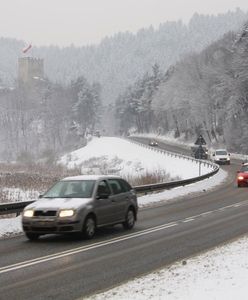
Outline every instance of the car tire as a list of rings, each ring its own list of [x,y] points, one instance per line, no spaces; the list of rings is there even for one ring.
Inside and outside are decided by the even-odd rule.
[[[126,215],[125,220],[123,223],[123,225],[124,229],[125,229],[129,230],[133,228],[135,224],[135,214],[134,209],[130,208],[129,208]]]
[[[85,219],[85,220],[83,228],[83,237],[87,239],[92,239],[94,237],[96,230],[96,223],[95,218],[91,215],[89,216]]]
[[[33,241],[38,240],[38,239],[40,235],[36,233],[32,233],[26,232],[25,234],[27,238],[31,241]]]

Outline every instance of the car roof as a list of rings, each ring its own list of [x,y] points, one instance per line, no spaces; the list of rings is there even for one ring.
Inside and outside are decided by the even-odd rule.
[[[214,151],[226,151],[227,153],[227,149],[221,148],[222,149],[217,149]]]
[[[112,175],[79,175],[77,176],[72,176],[61,179],[63,180],[61,181],[81,180],[100,180],[112,178],[116,178],[120,179],[121,178],[120,176]]]

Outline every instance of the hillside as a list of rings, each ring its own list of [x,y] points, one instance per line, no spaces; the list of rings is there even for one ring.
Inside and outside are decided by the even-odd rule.
[[[194,140],[198,134],[203,134],[207,140],[209,145],[216,147],[228,147],[229,151],[247,153],[248,141],[247,115],[248,111],[248,60],[247,56],[248,44],[248,23],[237,33],[228,33],[221,39],[213,43],[199,53],[189,55],[185,57],[164,74],[159,69],[153,68],[153,74],[144,75],[120,96],[115,106],[121,129],[126,132],[133,128],[140,132],[156,131],[158,134],[172,132],[176,138],[183,137],[187,140]]]
[[[118,95],[123,92],[126,87],[131,84],[146,72],[150,70],[152,65],[156,63],[164,70],[189,53],[201,50],[212,42],[218,39],[225,33],[231,30],[235,32],[248,18],[248,14],[238,9],[234,12],[230,12],[216,16],[202,15],[195,14],[191,19],[187,26],[181,22],[167,22],[160,25],[159,28],[154,29],[153,27],[140,29],[135,35],[129,32],[121,32],[111,37],[107,37],[98,45],[79,47],[72,46],[64,48],[60,48],[55,46],[45,47],[34,47],[31,54],[45,59],[45,71],[50,81],[67,84],[82,75],[91,82],[98,81],[103,87],[103,95],[104,103],[109,103],[114,102]],[[17,69],[17,59],[24,45],[24,41],[20,41],[4,38],[0,38],[0,79],[3,85],[13,85],[16,77]]]

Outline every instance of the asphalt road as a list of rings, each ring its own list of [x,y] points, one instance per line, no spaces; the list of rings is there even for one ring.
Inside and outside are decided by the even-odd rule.
[[[124,231],[121,226],[117,226],[100,230],[93,241],[76,241],[69,237],[51,236],[44,236],[37,242],[30,242],[23,236],[0,241],[0,299],[33,299],[77,299],[112,287],[123,282],[167,265],[179,259],[185,258],[235,238],[248,232],[248,205],[247,188],[237,189],[234,180],[238,167],[236,163],[222,168],[228,171],[229,176],[223,185],[209,193],[203,192],[188,196],[175,202],[139,211],[139,219],[134,230],[130,231]]]

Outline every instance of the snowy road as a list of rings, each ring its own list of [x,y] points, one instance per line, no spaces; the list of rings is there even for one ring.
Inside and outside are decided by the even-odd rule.
[[[217,189],[209,193],[202,193],[197,196],[186,196],[181,200],[157,207],[140,210],[139,220],[134,231],[127,233],[120,227],[109,228],[101,230],[93,241],[75,241],[69,238],[55,237],[45,237],[36,243],[28,243],[24,237],[9,239],[0,244],[0,255],[5,257],[4,261],[0,260],[0,273],[1,281],[0,294],[7,299],[42,299],[52,297],[59,299],[75,299],[113,286],[129,279],[159,268],[179,259],[189,256],[233,238],[248,231],[248,224],[244,221],[248,219],[247,200],[247,189],[237,189],[233,183],[233,179],[235,166],[233,166],[233,176],[229,176],[221,190]],[[35,295],[29,292],[35,290]]]
[[[0,256],[5,258],[0,260],[0,275],[1,281],[0,294],[3,299],[46,299],[50,298],[63,299],[75,299],[107,289],[141,275],[152,271],[202,251],[213,247],[240,235],[248,231],[247,221],[248,215],[247,189],[236,189],[234,182],[237,166],[223,167],[230,173],[222,186],[207,192],[202,191],[192,195],[186,195],[179,199],[165,204],[159,202],[157,207],[140,209],[138,224],[135,229],[129,233],[125,232],[120,226],[100,230],[93,241],[76,241],[71,238],[58,237],[43,237],[36,243],[30,243],[23,237],[7,239],[0,246]]]

